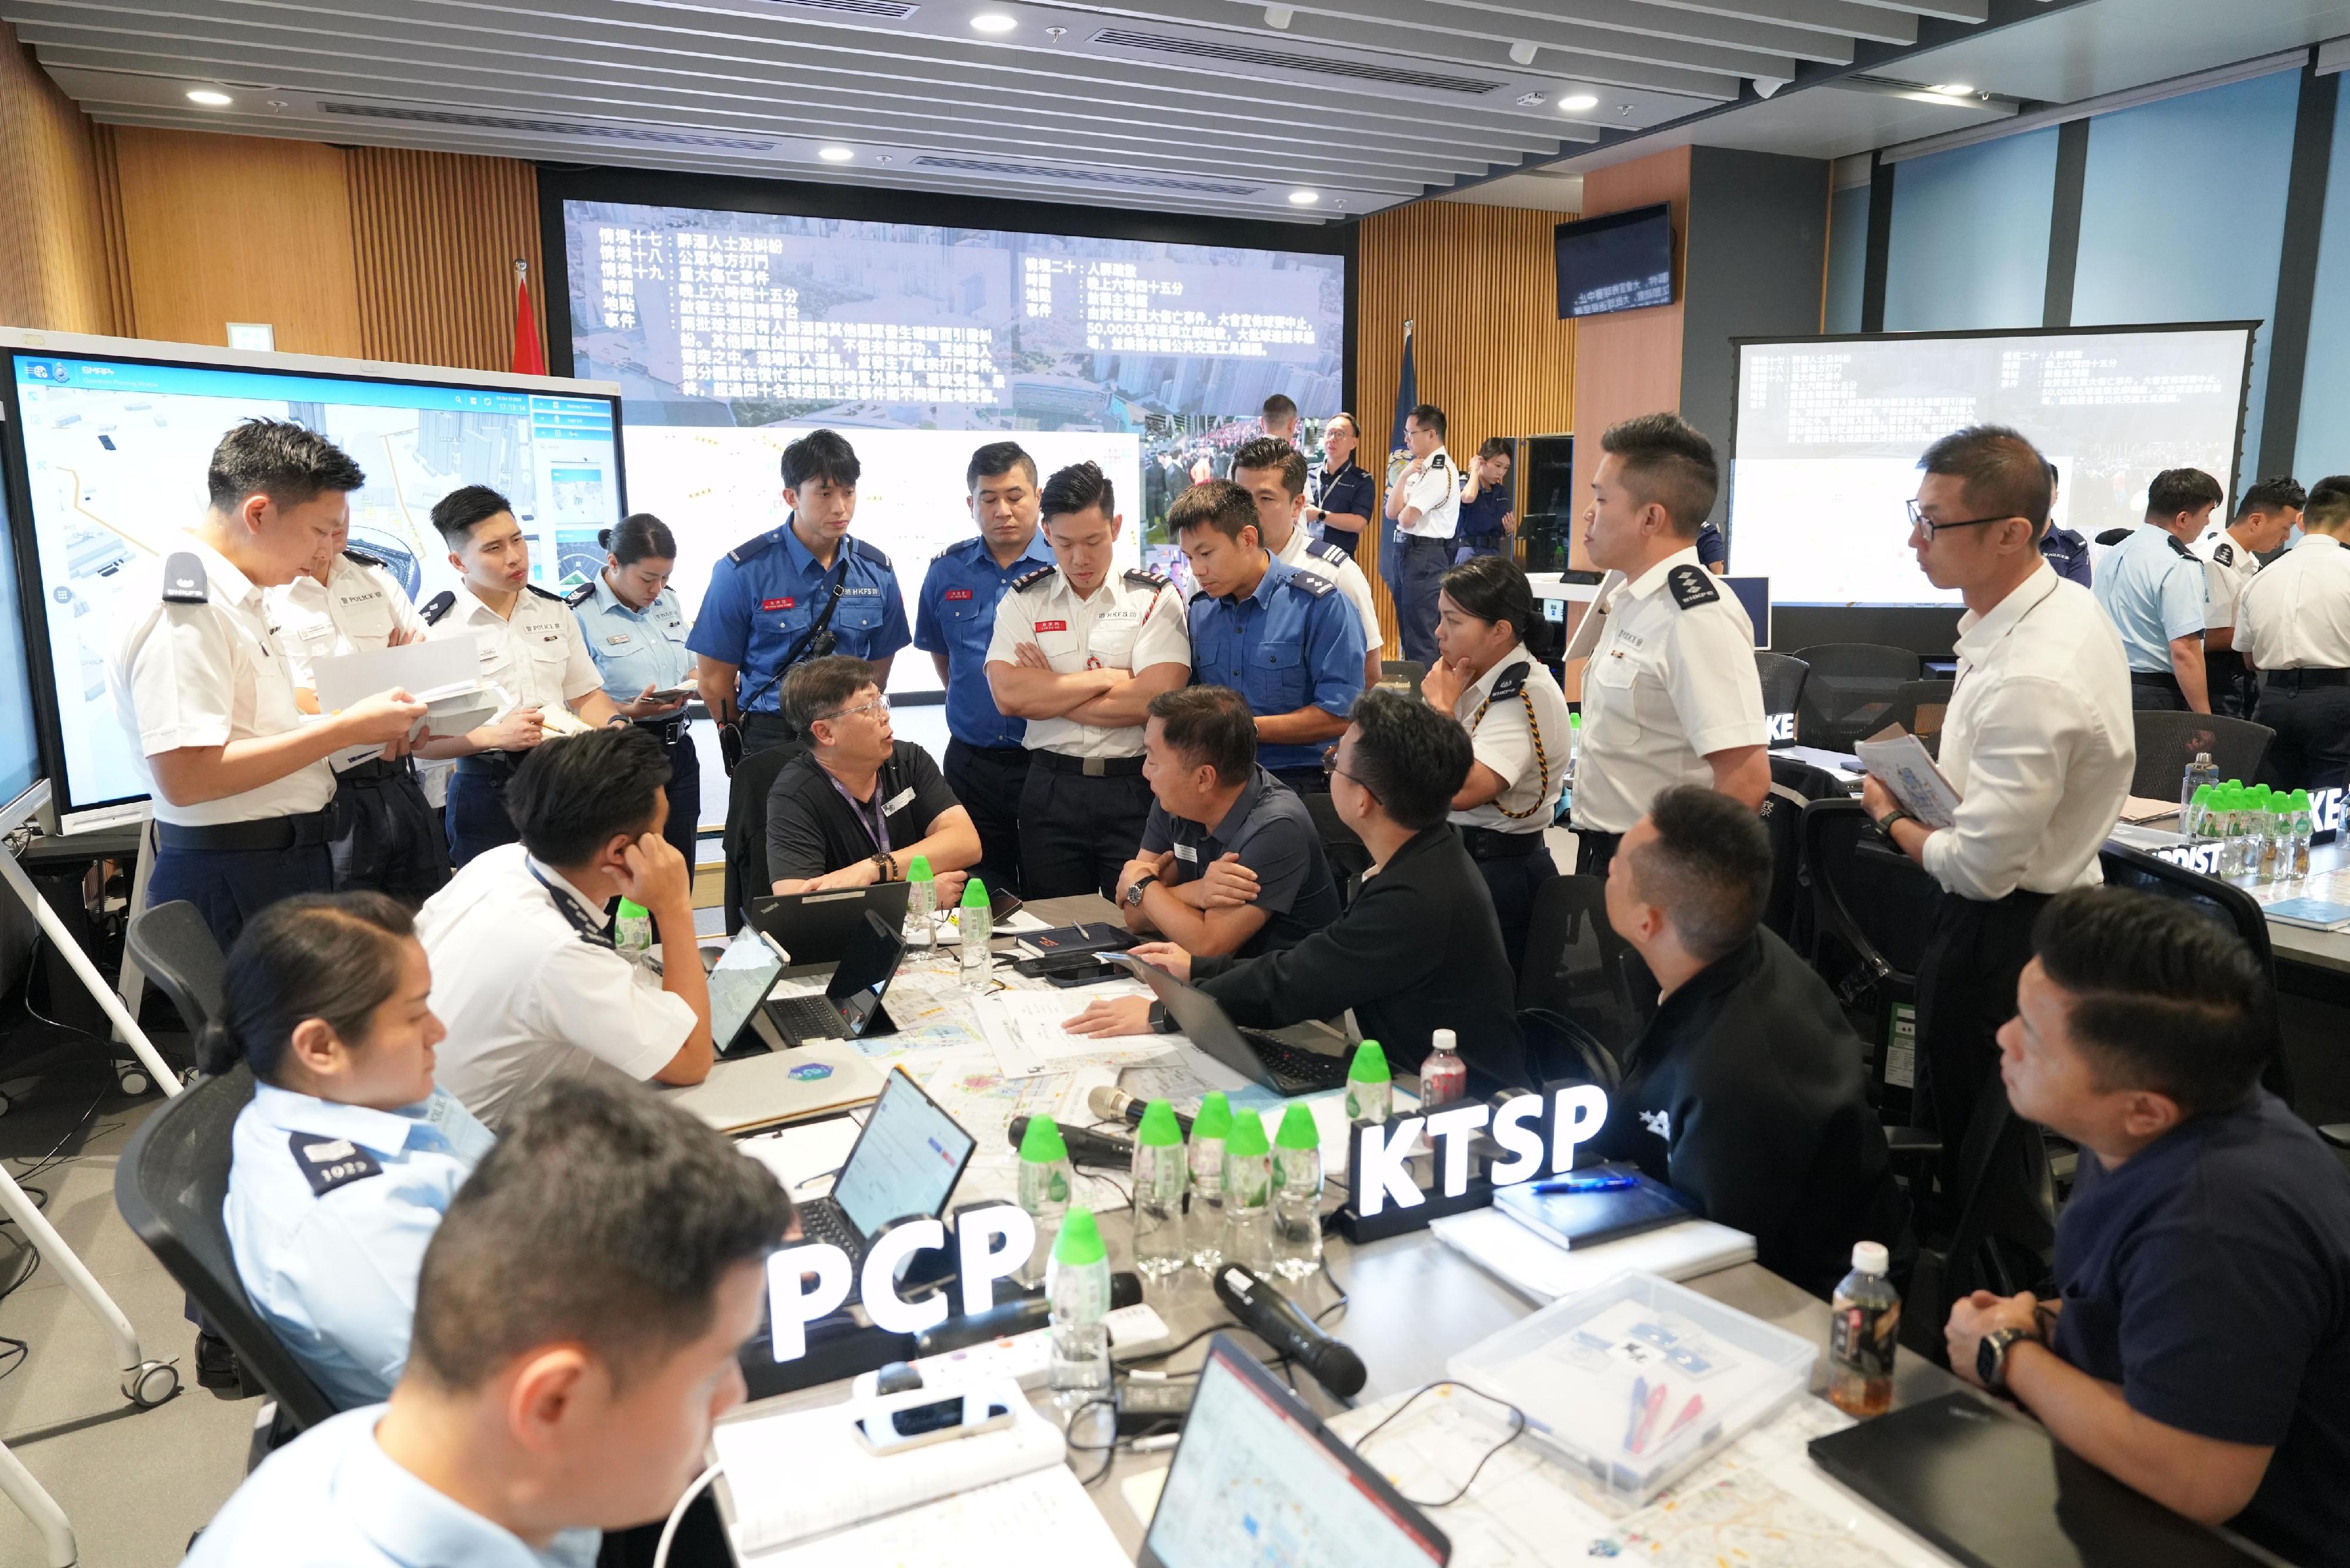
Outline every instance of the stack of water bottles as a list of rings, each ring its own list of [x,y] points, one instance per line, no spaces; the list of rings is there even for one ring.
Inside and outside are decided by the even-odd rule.
[[[2219,783],[2206,755],[2188,769],[2181,815],[2181,833],[2199,845],[2216,846],[2216,873],[2222,880],[2263,885],[2307,876],[2315,818],[2308,791],[2278,792],[2266,785],[2245,786],[2240,779]],[[2214,776],[2198,779],[2198,773],[2206,770]]]

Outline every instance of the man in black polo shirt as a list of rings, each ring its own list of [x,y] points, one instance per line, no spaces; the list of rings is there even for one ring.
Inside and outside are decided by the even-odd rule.
[[[1697,1201],[1707,1218],[1755,1236],[1758,1262],[1825,1298],[1847,1270],[1854,1242],[1870,1239],[1898,1249],[1907,1228],[1908,1204],[1892,1178],[1886,1136],[1867,1100],[1863,1049],[1828,987],[1783,940],[1759,924],[1773,876],[1768,832],[1743,804],[1695,785],[1665,789],[1624,837],[1607,878],[1609,923],[1646,961],[1662,992],[1656,1014],[1632,1049],[1596,1147],[1611,1158],[1628,1159]]]
[[[936,877],[940,908],[951,908],[981,855],[981,839],[967,810],[958,803],[931,756],[915,743],[894,740],[888,703],[873,665],[860,659],[833,655],[804,662],[785,677],[781,698],[785,716],[810,745],[777,775],[767,802],[767,864],[774,893],[784,895],[849,888],[903,878],[915,856],[926,857]]]
[[[1118,876],[1119,903],[1130,930],[1162,935],[1197,955],[1249,957],[1289,946],[1336,917],[1340,906],[1315,826],[1301,796],[1255,763],[1256,736],[1253,714],[1239,693],[1224,687],[1195,686],[1162,692],[1147,708],[1143,774],[1154,797],[1138,854]]]
[[[2056,1302],[1979,1293],[1953,1307],[1946,1335],[1955,1371],[2022,1403],[2068,1449],[2162,1504],[2210,1524],[2222,1523],[2298,1564],[2350,1563],[2350,1179],[2314,1132],[2258,1083],[2270,1046],[2268,979],[2241,940],[2187,906],[2129,890],[2074,889],[2042,912],[2018,992],[2020,1013],[2000,1031],[2001,1075],[2015,1111],[2079,1145],[2078,1178],[2056,1233]]]

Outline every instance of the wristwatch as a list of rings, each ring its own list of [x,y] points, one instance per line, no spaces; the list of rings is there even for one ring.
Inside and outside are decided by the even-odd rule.
[[[1123,901],[1129,908],[1139,908],[1143,900],[1144,891],[1147,887],[1159,879],[1156,872],[1146,872],[1136,878],[1130,885],[1124,895]]]
[[[1905,808],[1898,806],[1880,818],[1876,819],[1875,825],[1878,831],[1889,840],[1892,836],[1894,824],[1905,820],[1915,822],[1920,821],[1913,813]]]
[[[2005,1372],[2008,1355],[2012,1345],[2022,1341],[2036,1341],[2036,1335],[2030,1330],[2009,1327],[1994,1330],[1984,1335],[1979,1343],[1976,1363],[1978,1379],[1989,1391],[2006,1393]]]

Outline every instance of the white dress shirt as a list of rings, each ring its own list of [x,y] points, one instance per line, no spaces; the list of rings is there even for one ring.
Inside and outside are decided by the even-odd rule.
[[[2275,560],[2246,587],[2238,603],[2235,649],[2263,670],[2291,669],[2350,670],[2350,550],[2334,535],[2311,529],[2298,545]]]
[[[131,735],[156,821],[192,826],[237,823],[317,812],[332,799],[335,781],[323,758],[254,789],[194,805],[176,805],[156,790],[148,758],[179,749],[224,746],[232,741],[266,739],[296,730],[307,722],[296,704],[289,662],[270,629],[264,592],[223,556],[191,533],[169,538],[163,556],[126,567],[117,603],[127,620],[107,662],[107,680],[120,722]],[[204,603],[165,603],[161,596],[167,556],[182,551],[195,556],[205,573],[207,599]]]
[[[1450,812],[1451,823],[1507,833],[1540,833],[1551,826],[1564,785],[1571,742],[1569,707],[1550,670],[1522,648],[1513,651],[1461,694],[1452,712],[1471,734],[1473,758],[1504,779],[1506,787],[1493,800],[1466,811]],[[1494,696],[1497,685],[1509,689]]]
[[[998,601],[985,663],[1016,664],[1018,645],[1032,641],[1045,654],[1055,672],[1070,674],[1100,668],[1139,672],[1154,665],[1172,663],[1191,669],[1191,645],[1185,607],[1179,591],[1166,579],[1145,572],[1112,570],[1090,597],[1080,597],[1057,566],[1023,578],[1003,592]],[[1144,726],[1101,727],[1057,717],[1025,721],[1024,746],[1076,758],[1118,759],[1140,755],[1144,750]]]
[[[1713,787],[1709,754],[1769,741],[1750,618],[1739,600],[1701,566],[1693,545],[1657,563],[1634,580],[1610,570],[1565,652],[1565,659],[1588,659],[1583,680],[1581,756],[1577,763],[1574,819],[1578,830],[1621,834],[1633,826],[1659,791],[1679,784]]]
[[[503,705],[492,722],[522,706],[557,711],[603,686],[603,678],[587,646],[577,619],[561,598],[531,585],[518,595],[510,617],[501,617],[482,602],[466,585],[459,584],[452,607],[432,626],[430,635],[437,639],[471,636],[478,642],[481,679],[503,692]]]
[[[1330,578],[1354,606],[1363,625],[1367,649],[1380,649],[1386,642],[1367,576],[1349,552],[1324,540],[1310,538],[1303,524],[1294,526],[1284,547],[1274,553],[1284,562]]]
[[[465,866],[418,911],[415,930],[432,963],[431,1007],[449,1031],[438,1052],[436,1081],[494,1130],[515,1098],[554,1073],[592,1055],[639,1082],[651,1077],[672,1059],[695,1029],[696,1014],[684,999],[659,988],[650,973],[598,939],[607,924],[603,908],[514,843],[487,851]]]
[[[1415,522],[1396,524],[1407,535],[1449,541],[1456,535],[1461,487],[1460,475],[1446,451],[1440,447],[1427,461],[1426,466],[1418,476],[1406,482],[1405,502],[1398,513],[1416,507],[1421,514]]]
[[[2204,563],[2206,630],[2229,628],[2235,624],[2236,607],[2243,591],[2261,568],[2258,557],[2221,527],[2209,530],[2193,548]]]
[[[2096,854],[2117,819],[2134,773],[2136,752],[2128,668],[2119,633],[2091,594],[2043,565],[1986,615],[1964,614],[1959,621],[1958,675],[1941,733],[1938,764],[1960,796],[1954,827],[1932,833],[1923,845],[1923,866],[1950,893],[1990,902],[2019,890],[2050,894],[2102,880]]]
[[[289,584],[264,590],[264,603],[296,688],[316,691],[315,660],[388,648],[395,632],[420,639],[429,629],[404,590],[381,565],[358,562],[346,553],[336,555],[325,584],[307,570]],[[380,744],[347,748],[328,759],[337,773],[383,754]]]

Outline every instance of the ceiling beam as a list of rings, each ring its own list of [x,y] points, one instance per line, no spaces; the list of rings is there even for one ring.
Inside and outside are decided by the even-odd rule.
[[[1755,50],[1838,63],[1850,59],[1852,36],[1648,4],[1645,0],[1572,0],[1572,14],[1558,7],[1544,9],[1513,0],[1285,0],[1293,11],[1409,26],[1439,33],[1452,32],[1541,45],[1570,27],[1584,40],[1600,32],[1618,32],[1662,41]],[[1264,0],[1223,0],[1228,15],[1264,16]],[[1096,6],[1096,0],[1041,0],[1044,4]],[[1155,7],[1159,0],[1133,0]],[[1560,47],[1573,47],[1575,40],[1560,39]]]

